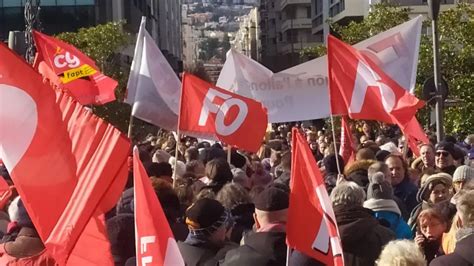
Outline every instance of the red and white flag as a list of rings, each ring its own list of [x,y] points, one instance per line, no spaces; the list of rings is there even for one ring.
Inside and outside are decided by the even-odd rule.
[[[89,252],[103,252],[108,250],[108,242],[101,241],[102,245],[91,246],[78,239],[85,239],[84,232],[91,236],[98,236],[90,229],[92,224],[97,224],[100,230],[104,231],[105,227],[97,220],[107,211],[113,207],[120,196],[127,178],[127,161],[130,145],[129,140],[116,129],[91,113],[63,92],[54,90],[42,82],[42,78],[21,58],[17,56],[8,48],[0,44],[0,136],[0,156],[11,175],[13,181],[37,230],[47,249],[61,265],[65,264],[71,252],[78,256],[85,255]],[[94,260],[88,260],[90,265],[94,264]],[[107,258],[107,253],[103,253],[103,258]],[[105,265],[102,259],[99,265]]]
[[[268,118],[266,110],[260,102],[244,97],[217,87],[190,74],[185,73],[183,76],[180,109],[179,124],[179,128],[183,134],[192,135],[199,137],[208,136],[214,136],[224,143],[252,152],[257,152],[261,145],[266,131]]]
[[[347,116],[341,116],[341,140],[339,154],[343,159],[345,163],[345,165],[348,165],[351,161],[355,160],[356,147],[354,146],[353,137],[350,127],[347,121]]]
[[[320,171],[314,158],[307,142],[302,134],[295,128],[292,129],[292,161],[290,187],[290,201],[288,213],[287,232],[287,242],[289,247],[299,251],[310,257],[314,258],[325,265],[344,265],[342,249],[335,216],[332,207],[332,203],[329,197]]]
[[[73,46],[55,38],[33,30],[37,51],[37,56],[35,60],[35,66],[40,73],[53,84],[60,89],[68,91],[77,101],[83,105],[94,104],[100,105],[115,100],[115,92],[118,82],[107,76],[101,73],[95,62]]]
[[[404,130],[404,134],[418,136],[420,132],[412,131],[414,127],[410,126],[416,113],[419,108],[423,107],[424,103],[413,95],[404,89],[388,75],[368,57],[359,51],[329,34],[328,39],[328,65],[331,113],[338,115],[347,115],[353,119],[368,119],[381,121],[387,123],[396,124]]]
[[[135,146],[133,153],[134,189],[134,200],[136,252],[136,264],[140,266],[176,266],[185,265],[176,242],[155,191],[152,186],[151,182],[140,160],[138,150]]]

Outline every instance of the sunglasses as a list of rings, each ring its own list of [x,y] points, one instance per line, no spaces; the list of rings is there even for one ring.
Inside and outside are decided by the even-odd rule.
[[[449,152],[443,151],[437,151],[436,154],[436,156],[440,156],[443,155],[445,157],[449,156],[451,154]]]

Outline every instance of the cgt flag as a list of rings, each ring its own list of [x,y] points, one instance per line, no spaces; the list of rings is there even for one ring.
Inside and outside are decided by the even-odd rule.
[[[287,243],[289,247],[299,251],[310,257],[314,258],[325,265],[344,265],[342,254],[342,249],[335,217],[327,191],[319,169],[310,149],[308,144],[302,134],[295,128],[292,129],[292,153],[290,189],[290,201],[288,213],[287,232]]]
[[[185,264],[171,230],[155,191],[145,170],[140,160],[138,150],[135,146],[133,153],[134,189],[134,207],[136,235],[136,265],[143,266],[184,266]]]
[[[61,89],[67,90],[77,101],[83,105],[94,104],[100,105],[115,100],[115,95],[114,91],[118,84],[118,82],[107,76],[101,73],[95,62],[73,46],[59,40],[33,30],[35,42],[37,47],[37,56],[35,62],[35,66],[39,72],[55,86]]]
[[[129,141],[116,129],[91,113],[65,93],[53,90],[42,82],[41,76],[5,46],[0,44],[0,138],[0,157],[11,174],[12,179],[39,234],[47,249],[60,265],[64,265],[73,252],[76,261],[84,261],[80,265],[111,265],[106,262],[108,243],[103,233],[106,229],[100,220],[103,214],[115,205],[125,185],[127,174],[127,162],[130,146]],[[96,239],[93,251],[103,255],[100,261],[94,261],[91,256],[85,257],[90,252],[91,246],[86,239]]]
[[[261,103],[214,86],[190,74],[184,73],[183,80],[179,121],[179,128],[183,134],[198,136],[215,136],[221,141],[227,144],[252,152],[257,152],[261,145],[264,137],[267,126],[267,115],[266,110]]]

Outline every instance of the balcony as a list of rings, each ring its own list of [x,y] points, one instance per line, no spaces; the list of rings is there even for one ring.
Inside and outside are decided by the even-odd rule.
[[[304,4],[311,4],[311,0],[283,0],[280,2],[280,6],[281,10],[285,8],[285,7],[289,5]]]
[[[296,18],[294,19],[288,19],[283,22],[281,26],[282,31],[284,32],[290,29],[308,29],[312,27],[312,23],[310,18]]]

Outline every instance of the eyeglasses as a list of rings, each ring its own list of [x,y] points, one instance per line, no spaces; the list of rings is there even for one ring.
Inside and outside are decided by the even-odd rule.
[[[445,157],[449,156],[451,154],[449,152],[443,151],[437,151],[436,154],[436,156],[440,156],[443,155]]]

